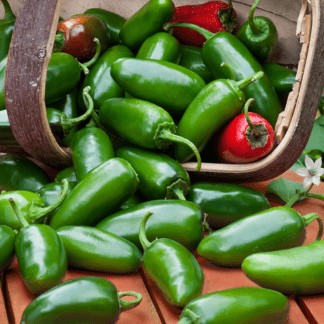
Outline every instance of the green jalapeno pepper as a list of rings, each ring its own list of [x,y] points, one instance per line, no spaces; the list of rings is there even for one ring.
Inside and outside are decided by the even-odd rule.
[[[36,224],[30,225],[22,215],[14,199],[10,198],[9,202],[13,209],[22,227],[17,235],[15,243],[15,248],[20,274],[25,284],[30,291],[35,294],[40,294],[54,287],[62,281],[66,273],[68,266],[67,255],[62,241],[54,229],[47,225],[43,224]]]
[[[138,178],[134,170],[126,160],[119,158],[113,158],[96,167],[87,173],[83,178],[73,189],[52,219],[49,224],[55,229],[69,225],[83,225],[94,226],[109,213],[113,212],[127,200],[137,189],[139,182]]]
[[[242,268],[247,277],[262,287],[273,289],[285,294],[300,295],[309,295],[320,294],[324,292],[324,282],[323,278],[324,264],[323,254],[324,252],[324,241],[320,240],[309,244],[279,251],[255,253],[245,258],[242,264]]]
[[[180,65],[194,72],[200,76],[206,83],[206,84],[214,80],[215,79],[211,73],[207,68],[202,59],[201,50],[201,48],[199,47],[188,45],[181,45],[180,48],[180,58],[179,65]]]
[[[163,149],[169,147],[172,142],[185,144],[193,151],[198,161],[196,171],[200,171],[201,161],[200,155],[196,147],[189,141],[176,135],[176,126],[174,120],[168,112],[162,108],[150,102],[134,98],[114,98],[105,101],[100,107],[99,118],[102,125],[107,128],[108,132],[111,131],[116,133],[130,143],[146,149]]]
[[[138,248],[132,243],[125,239],[116,235],[94,227],[86,226],[65,226],[58,229],[57,232],[63,242],[67,254],[69,266],[74,268],[113,273],[124,274],[138,271],[141,264],[141,260],[142,254]]]
[[[49,214],[59,206],[68,194],[69,187],[68,182],[64,179],[64,186],[61,194],[49,207],[44,207],[44,202],[40,195],[36,193],[22,190],[16,191],[2,192],[0,195],[0,225],[5,225],[11,227],[12,229],[19,230],[21,229],[21,224],[17,218],[8,200],[10,199],[14,199],[22,215],[26,220],[28,222],[34,223],[36,222],[38,223],[43,221],[45,216]]]
[[[159,32],[147,38],[143,43],[139,49],[136,55],[136,59],[153,59],[171,62],[175,62],[179,59],[180,49],[180,44],[178,40],[169,33],[163,32]]]
[[[273,22],[269,18],[262,16],[254,17],[254,12],[260,0],[255,0],[251,8],[248,19],[240,28],[235,35],[252,53],[259,61],[265,61],[270,57],[274,50],[277,44],[277,31],[276,27]]]
[[[155,152],[135,147],[126,146],[128,147],[122,147],[116,150],[116,156],[117,156],[126,160],[131,164],[138,176],[139,182],[138,192],[142,194],[147,200],[180,198],[180,199],[185,200],[184,196],[188,191],[190,184],[190,180],[188,172],[183,167],[183,166],[171,157],[163,153]]]
[[[50,183],[50,179],[48,175],[37,164],[30,160],[24,157],[12,153],[8,153],[0,157],[0,186],[1,190],[25,190],[35,192],[46,184]]]
[[[0,61],[7,56],[9,49],[10,44],[15,23],[16,18],[12,11],[10,6],[7,0],[1,0],[2,3],[5,11],[5,15],[3,19],[0,22],[0,37],[1,41],[0,52]]]
[[[184,308],[180,316],[180,320],[177,324],[213,324],[232,323],[249,324],[253,323],[272,324],[282,324],[287,323],[289,314],[290,306],[289,302],[286,296],[276,291],[268,289],[256,287],[239,287],[210,293],[197,298],[188,303]]]
[[[207,221],[210,227],[214,229],[221,228],[241,218],[248,216],[266,209],[270,208],[270,204],[262,193],[254,189],[240,185],[227,183],[208,183],[202,182],[200,183],[196,183],[190,187],[189,191],[186,197],[187,200],[191,201],[200,206],[207,215]]]
[[[44,203],[44,206],[47,207],[51,206],[60,196],[62,193],[64,189],[64,185],[61,179],[61,183],[55,182],[47,184],[37,191]],[[53,216],[58,210],[60,206],[59,206],[52,211],[46,214],[46,218],[45,223],[48,223],[48,220],[52,218]],[[77,182],[70,182],[66,177],[65,179],[68,180],[68,189],[67,196],[75,186]]]
[[[221,63],[225,62],[232,67],[236,80],[239,81],[257,72],[262,71],[261,65],[253,55],[239,39],[230,33],[226,32],[220,32],[214,34],[207,30],[191,24],[179,23],[177,24],[167,24],[166,29],[174,25],[188,27],[201,33],[207,39],[202,48],[202,57],[205,64],[208,69],[214,76],[217,79],[230,77],[230,73],[226,70],[221,68]],[[244,92],[247,99],[253,98],[256,100],[250,110],[260,115],[268,121],[274,129],[279,114],[282,110],[282,106],[278,96],[267,76],[264,77],[245,89]]]
[[[71,153],[72,155],[73,165],[77,178],[77,182],[81,181],[87,173],[99,165],[105,162],[114,157],[114,149],[112,143],[108,134],[99,128],[95,127],[85,127],[77,132],[73,137],[70,144]]]
[[[296,72],[293,71],[278,64],[269,62],[264,62],[263,64],[262,62],[262,67],[265,73],[268,77],[279,97],[284,97],[288,95],[292,90],[293,86],[296,82]]]
[[[135,194],[133,194],[121,205],[119,209],[121,210],[125,210],[132,207],[137,205],[141,203],[142,202],[140,198]]]
[[[143,216],[150,210],[153,214],[147,222],[145,231],[148,240],[153,240],[156,238],[166,238],[171,239],[181,244],[191,251],[196,249],[204,234],[204,215],[201,209],[195,204],[189,201],[175,200],[155,200],[141,203],[126,210],[120,211],[110,215],[98,223],[95,227],[122,237],[134,243],[137,247],[142,248],[139,238],[139,226]]]
[[[100,8],[90,8],[83,13],[87,15],[92,15],[97,17],[101,19],[106,25],[108,29],[110,36],[110,46],[120,44],[119,34],[122,27],[126,21],[127,20],[123,17],[113,12]]]
[[[77,182],[76,174],[74,168],[75,167],[68,167],[58,172],[54,180],[55,183],[61,183],[63,179],[67,179],[70,185]]]
[[[112,98],[121,97],[125,97],[125,92],[114,80],[110,75],[112,64],[117,60],[121,58],[128,57],[134,57],[134,55],[128,47],[121,45],[115,45],[106,50],[99,58],[94,64],[91,68],[89,74],[85,78],[82,84],[82,88],[90,85],[90,89],[89,93],[94,103],[94,109],[99,110],[100,105],[106,100]],[[85,106],[81,92],[78,97],[78,102],[81,109],[85,110]]]
[[[165,238],[156,239],[152,242],[148,241],[145,232],[145,224],[152,213],[148,212],[143,218],[140,225],[139,238],[144,250],[143,259],[143,267],[145,272],[157,285],[162,292],[167,301],[172,305],[178,307],[184,307],[187,303],[201,294],[203,288],[204,276],[199,264],[191,252],[182,245],[172,240]]]
[[[142,300],[142,296],[138,293],[130,291],[124,292],[118,292],[115,286],[109,281],[103,278],[89,276],[81,277],[69,280],[55,287],[39,296],[35,299],[27,306],[22,315],[21,324],[40,324],[44,323],[51,324],[63,323],[67,324],[74,323],[114,324],[118,321],[120,313],[136,307]],[[125,296],[131,296],[137,299],[129,301],[120,299]]]
[[[11,265],[14,259],[15,251],[15,247],[16,231],[9,227],[4,225],[0,225],[0,273],[1,273],[8,269]]]
[[[217,130],[218,130],[239,113],[243,107],[245,101],[245,97],[243,91],[246,87],[263,76],[264,72],[257,72],[247,78],[237,82],[233,80],[221,79],[215,80],[206,85],[192,101],[184,113],[178,125],[177,132],[178,135],[187,139],[193,143],[197,148],[200,153]],[[175,156],[178,161],[183,162],[189,161],[193,156],[192,152],[185,146],[180,143],[175,143]]]
[[[162,31],[163,24],[169,21],[173,16],[175,12],[175,8],[174,3],[170,0],[149,0],[133,15],[127,20],[121,29],[119,36],[122,44],[128,47],[132,50],[137,51],[145,40],[150,36],[158,32]]]
[[[128,93],[137,98],[151,102],[165,109],[174,117],[181,117],[188,106],[195,97],[202,89],[206,85],[203,79],[199,75],[188,69],[171,62],[156,60],[149,60],[134,58],[125,58],[115,62],[112,66],[111,71],[111,75],[116,82]]]
[[[251,253],[272,251],[286,249],[302,245],[306,236],[306,226],[316,219],[319,223],[319,230],[316,240],[321,239],[323,232],[323,224],[322,220],[318,214],[310,214],[303,216],[293,209],[288,207],[275,207],[243,218],[229,225],[210,234],[201,240],[197,249],[198,254],[219,266],[232,267],[240,267],[244,259]]]

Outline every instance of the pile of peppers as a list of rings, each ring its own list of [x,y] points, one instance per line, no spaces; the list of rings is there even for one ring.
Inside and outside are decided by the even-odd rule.
[[[30,158],[6,153],[0,160],[0,272],[8,271],[16,255],[22,279],[35,298],[23,312],[21,324],[54,323],[116,323],[121,312],[130,310],[140,304],[142,297],[138,292],[119,292],[110,281],[95,276],[96,271],[124,275],[141,270],[153,280],[168,303],[182,310],[178,324],[251,323],[285,323],[289,315],[289,301],[285,295],[310,295],[324,292],[323,229],[323,219],[317,214],[301,215],[290,206],[272,207],[264,195],[258,191],[238,184],[205,182],[191,183],[190,176],[181,163],[195,159],[199,171],[204,149],[214,147],[214,163],[221,161],[217,147],[222,131],[245,110],[246,124],[254,148],[242,147],[247,155],[260,158],[259,148],[266,142],[274,141],[263,124],[273,128],[282,109],[280,99],[286,98],[296,80],[294,72],[277,73],[282,67],[265,61],[270,57],[277,44],[277,30],[270,19],[252,16],[259,0],[252,5],[248,21],[236,30],[237,17],[231,2],[210,1],[202,5],[176,7],[171,0],[149,0],[129,19],[104,9],[92,8],[59,23],[54,47],[47,74],[45,96],[49,124],[59,144],[70,149],[73,165],[57,172],[54,180]],[[242,268],[247,276],[261,286],[230,289],[203,295],[204,274],[196,258],[197,254],[219,267]],[[18,145],[11,130],[5,105],[3,85],[6,60],[15,19],[7,0],[1,0],[7,14],[0,23],[0,144]],[[319,223],[318,235],[313,243],[303,246],[307,225],[315,220]],[[62,282],[69,267],[92,271],[94,275]],[[203,29],[198,23],[216,9],[217,28]],[[189,28],[200,34],[194,46],[183,43]],[[248,111],[260,117],[257,125]],[[311,267],[309,252],[318,265]],[[126,301],[122,296],[133,296],[136,300]]]

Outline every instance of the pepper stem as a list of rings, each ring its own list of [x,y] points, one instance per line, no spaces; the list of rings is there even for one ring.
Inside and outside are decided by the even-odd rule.
[[[63,129],[64,135],[66,136],[69,130],[75,126],[88,119],[92,114],[93,108],[94,106],[92,98],[89,94],[90,88],[91,90],[90,86],[88,86],[83,89],[83,96],[84,102],[87,108],[87,111],[82,115],[78,117],[74,118],[67,118],[65,114],[62,114],[61,120],[61,124]]]
[[[226,62],[222,62],[221,65],[221,67],[224,67],[227,71],[230,79],[234,81],[236,81],[236,80],[233,70]]]
[[[258,80],[265,75],[263,71],[260,71],[248,77],[237,82],[237,86],[243,91],[247,86],[253,82],[257,81]]]
[[[168,29],[173,27],[175,26],[179,27],[183,27],[191,29],[198,32],[199,33],[208,40],[210,38],[214,36],[215,34],[204,28],[193,24],[187,23],[165,23],[163,27],[167,32],[168,30]]]
[[[100,42],[98,38],[94,38],[93,41],[97,44],[96,51],[96,52],[93,58],[87,62],[83,63],[85,67],[86,66],[88,68],[94,64],[96,62],[100,55],[101,51],[101,46]]]
[[[188,183],[181,179],[179,179],[173,183],[169,186],[168,185],[165,199],[175,199],[186,200],[185,196],[189,190],[189,188]]]
[[[119,292],[118,295],[119,300],[120,304],[120,312],[123,312],[131,309],[139,305],[142,299],[142,295],[139,293],[132,291],[128,291],[126,292]],[[132,296],[136,298],[135,300],[128,301],[120,299],[121,298],[125,296]]]
[[[69,190],[69,182],[65,179],[63,179],[62,182],[64,186],[61,194],[55,202],[51,205],[47,207],[41,207],[37,206],[34,204],[32,204],[28,212],[28,214],[30,217],[32,223],[34,223],[41,218],[45,216],[52,211],[59,207],[65,199],[68,194]]]
[[[165,123],[159,124],[158,128],[155,134],[154,139],[156,143],[159,148],[165,147],[168,143],[169,141],[174,142],[182,143],[183,144],[189,146],[194,153],[196,157],[197,161],[197,166],[195,170],[195,171],[199,171],[201,168],[201,157],[199,152],[197,148],[192,142],[185,138],[174,134],[175,130],[175,128],[174,123],[170,123],[166,122]]]
[[[3,24],[12,22],[16,18],[12,11],[12,10],[7,0],[1,0],[2,3],[5,11],[5,15],[3,19],[1,20],[0,25],[4,25]]]
[[[189,309],[185,309],[182,313],[180,317],[180,321],[176,324],[201,324],[200,319],[201,318],[194,313],[194,312]]]
[[[320,215],[316,213],[311,213],[304,216],[302,216],[303,220],[304,220],[305,226],[308,226],[312,221],[316,219],[319,225],[319,228],[316,239],[315,238],[314,242],[321,240],[321,239],[323,235],[323,221]]]
[[[246,120],[249,126],[252,130],[255,136],[259,136],[260,134],[260,133],[255,126],[255,125],[251,120],[248,113],[248,109],[254,102],[254,98],[250,98],[245,104],[244,108],[244,112]]]
[[[23,228],[28,227],[30,225],[26,219],[23,216],[20,211],[20,210],[17,205],[14,199],[13,198],[9,198],[9,202],[13,209],[15,214],[19,221],[22,227]]]
[[[145,229],[146,223],[149,217],[153,214],[152,212],[148,212],[143,218],[141,221],[139,229],[139,239],[144,251],[151,245],[151,242],[149,242],[146,236]]]
[[[255,10],[260,0],[255,0],[254,4],[251,7],[248,19],[250,27],[253,33],[254,34],[258,34],[262,33],[262,30],[255,24],[253,19],[254,13]]]

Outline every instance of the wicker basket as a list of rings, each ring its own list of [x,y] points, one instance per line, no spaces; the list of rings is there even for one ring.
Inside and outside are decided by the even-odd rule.
[[[238,165],[213,163],[203,163],[200,172],[193,171],[197,163],[185,163],[184,167],[189,171],[192,179],[245,182],[261,181],[274,178],[287,170],[297,161],[308,141],[315,118],[324,83],[324,0],[268,0],[260,3],[254,15],[265,15],[275,22],[279,32],[279,42],[277,51],[270,60],[284,65],[295,66],[297,70],[296,84],[289,96],[284,110],[279,117],[276,127],[277,146],[270,155],[257,162]],[[47,119],[44,99],[46,72],[52,49],[54,37],[59,16],[67,18],[76,13],[81,13],[92,7],[100,7],[117,13],[127,18],[145,3],[145,0],[94,1],[72,1],[52,0],[17,0],[10,3],[17,16],[16,23],[8,57],[6,72],[5,89],[6,105],[10,122],[20,147],[0,146],[0,152],[26,153],[47,165],[60,169],[72,164],[68,148],[59,147],[50,129]],[[239,22],[246,21],[252,0],[234,1],[234,7],[239,14]],[[175,5],[195,4],[207,2],[199,0],[174,0]]]

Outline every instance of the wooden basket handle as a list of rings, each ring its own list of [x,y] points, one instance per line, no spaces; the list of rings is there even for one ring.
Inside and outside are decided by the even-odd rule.
[[[59,146],[54,137],[51,130],[47,119],[45,101],[45,88],[47,69],[49,61],[51,56],[62,0],[24,0],[19,10],[15,25],[9,52],[5,75],[5,101],[10,124],[14,135],[21,147],[30,155],[45,164],[59,168],[63,168],[71,164],[71,158],[70,154]]]

